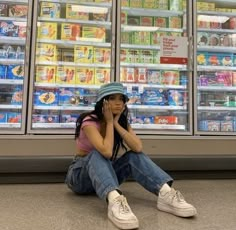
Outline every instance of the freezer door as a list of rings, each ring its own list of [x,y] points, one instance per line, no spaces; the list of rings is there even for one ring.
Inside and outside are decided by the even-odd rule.
[[[25,133],[27,99],[28,89],[28,70],[29,56],[31,19],[32,5],[31,1],[23,0],[15,1],[5,0],[0,2],[0,134],[21,134]]]
[[[191,5],[190,1],[174,0],[164,0],[160,1],[148,0],[127,1],[123,0],[118,8],[117,49],[119,56],[116,63],[117,69],[116,75],[125,86],[127,94],[130,99],[128,105],[130,112],[130,122],[133,128],[140,134],[174,134],[179,135],[183,134],[190,135],[192,132],[191,108],[192,92],[191,85],[192,67],[191,22],[191,14],[188,14]]]
[[[35,4],[35,11],[33,39],[35,50],[32,56],[31,77],[29,120],[28,127],[28,133],[56,133],[65,134],[74,133],[75,124],[78,117],[82,112],[93,110],[96,101],[97,89],[103,84],[114,80],[114,20],[114,4],[110,0],[103,1],[99,0],[91,1],[86,0],[74,1],[40,1]]]
[[[195,67],[195,102],[196,106],[195,111],[196,116],[195,123],[195,133],[202,135],[235,135],[236,129],[236,45],[236,19],[235,15],[236,9],[236,2],[231,0],[227,1],[212,1],[208,2],[197,1],[194,6],[195,14],[195,38],[196,42],[195,49]]]

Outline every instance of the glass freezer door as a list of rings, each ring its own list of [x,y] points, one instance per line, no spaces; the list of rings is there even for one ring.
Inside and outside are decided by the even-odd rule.
[[[31,71],[32,81],[31,103],[32,107],[29,117],[31,117],[28,126],[30,133],[74,133],[75,122],[80,113],[94,109],[97,91],[101,84],[109,82],[113,79],[114,72],[113,49],[112,42],[115,38],[112,38],[113,31],[112,19],[114,10],[112,2],[108,0],[81,0],[77,1],[69,0],[55,0],[45,1],[39,0],[38,4],[35,10],[37,15],[34,35],[35,45],[35,54],[32,59],[33,66]]]
[[[187,22],[186,14],[189,4],[181,0],[161,0],[157,1],[151,0],[134,0],[134,1],[122,0],[120,8],[120,26],[117,31],[120,37],[118,41],[117,48],[121,58],[117,60],[118,74],[121,82],[126,86],[127,94],[130,99],[128,103],[130,110],[130,122],[132,126],[139,134],[191,134],[191,122],[189,101],[191,101],[190,86],[191,88],[191,62],[189,50],[189,35],[191,32]]]
[[[30,46],[25,44],[30,40],[26,37],[30,36],[29,30],[30,26],[28,23],[28,18],[30,19],[31,6],[27,0],[20,0],[16,1],[10,0],[0,0],[0,134],[10,134],[23,133],[25,132],[26,106],[26,102],[28,83],[28,48]]]
[[[196,98],[197,110],[195,113],[197,114],[196,121],[196,133],[204,135],[235,135],[236,129],[236,1],[232,0],[212,0],[210,1],[197,1],[195,6],[196,12],[196,23],[197,27],[196,34],[196,67]]]

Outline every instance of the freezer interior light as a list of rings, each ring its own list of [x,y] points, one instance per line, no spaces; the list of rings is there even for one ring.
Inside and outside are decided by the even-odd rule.
[[[72,5],[71,7],[73,12],[74,11],[88,13],[93,13],[106,14],[108,12],[108,8],[104,7],[87,6],[80,5]]]
[[[202,15],[198,15],[198,21],[213,22],[220,23],[224,23],[229,20],[229,17],[225,16],[218,16]]]
[[[142,26],[134,26],[128,25],[126,26],[127,25],[123,26],[122,25],[123,31],[149,31],[153,32],[159,30],[159,27]]]

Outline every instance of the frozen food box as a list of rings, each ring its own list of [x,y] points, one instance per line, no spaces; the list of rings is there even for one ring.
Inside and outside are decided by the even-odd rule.
[[[59,103],[57,104],[65,106],[71,105],[75,105],[76,103],[75,90],[76,89],[72,88],[62,87],[64,88],[60,88],[58,92],[59,98]]]
[[[183,9],[183,1],[181,0],[169,0],[169,10],[172,11],[182,11]]]
[[[61,7],[60,3],[46,2],[41,2],[40,5],[40,17],[53,18],[60,18],[61,8]]]
[[[154,123],[157,124],[178,124],[178,117],[176,116],[155,116],[154,119]]]
[[[203,120],[199,122],[199,130],[204,131],[208,131],[219,132],[220,130],[220,121],[216,120]]]
[[[19,37],[19,24],[18,26],[17,22],[13,21],[0,21],[0,36],[18,37]]]
[[[129,60],[128,57],[129,59],[128,54],[128,49],[121,49],[120,52],[120,62],[127,63],[129,62]]]
[[[81,36],[80,40],[90,41],[99,42],[105,42],[106,36],[106,29],[103,27],[97,27],[87,26],[83,26],[82,29],[82,38]]]
[[[124,7],[129,7],[129,0],[121,0],[121,6]]]
[[[22,38],[26,38],[27,33],[27,29],[26,25],[19,25],[18,37]]]
[[[39,22],[38,25],[38,38],[41,39],[53,39],[53,40],[57,39],[57,23],[45,22]]]
[[[124,25],[128,24],[127,18],[128,16],[127,12],[123,11],[121,11],[121,17],[120,21],[121,19],[121,24]]]
[[[0,68],[0,79],[5,79],[6,78],[7,66],[8,65],[2,65],[1,63]]]
[[[22,117],[21,113],[15,112],[8,112],[7,115],[7,122],[10,123],[21,123]]]
[[[36,53],[36,60],[40,62],[41,61],[47,61],[52,62],[57,61],[57,49],[56,45],[52,44],[43,43],[39,43],[37,44]]]
[[[122,79],[123,81],[128,83],[129,82],[135,82],[135,73],[134,68],[124,68],[124,73],[122,77],[124,79]]]
[[[23,79],[24,77],[24,66],[22,65],[8,65],[6,74],[6,78],[9,79]]]
[[[157,89],[152,88],[145,90],[143,94],[142,95],[142,103],[145,105],[158,105],[163,106],[167,104],[167,96],[168,96],[166,91],[162,89]]]
[[[71,41],[79,40],[79,38],[81,34],[81,26],[79,24],[63,23],[61,25],[61,39],[64,40],[73,40]]]
[[[57,89],[53,88],[36,88],[35,92],[34,93],[34,105],[37,106],[53,106],[58,105],[58,94]]]
[[[182,106],[183,104],[183,97],[182,93],[178,90],[168,90],[168,105],[173,106]]]
[[[161,73],[160,70],[154,70],[148,69],[147,72],[147,82],[150,84],[154,84],[161,85],[162,83]]]
[[[129,49],[127,50],[128,54],[128,62],[131,63],[138,63],[140,62],[139,51],[138,49]]]
[[[64,62],[74,62],[75,58],[74,60],[74,49],[63,49],[65,48],[61,49],[61,58],[60,60]]]
[[[168,26],[169,24],[169,28],[173,28],[178,29],[182,28],[182,17],[180,16],[172,16],[170,17],[169,18],[169,22]]]
[[[146,45],[150,45],[150,32],[148,31],[137,31],[133,32],[132,40],[132,44]]]
[[[47,66],[43,65],[38,65],[36,68],[36,82],[47,83],[55,83],[56,70],[56,66],[52,66],[48,65]]]
[[[130,0],[129,5],[130,7],[137,8],[142,8],[142,2],[144,1],[140,0]]]
[[[129,90],[128,89],[126,93],[129,99],[128,104],[135,105],[133,104],[138,105],[142,104],[141,100],[142,94],[140,92],[139,87],[135,87],[137,86],[133,87]]]
[[[153,63],[153,50],[148,50],[149,49],[145,50],[141,50],[139,51],[139,55],[140,63],[144,63],[151,64]]]
[[[165,85],[179,85],[180,83],[180,75],[179,71],[169,71],[165,70],[161,72],[162,76],[162,84]]]
[[[153,17],[151,16],[141,16],[140,19],[140,26],[151,26],[149,27],[153,26]]]
[[[0,16],[3,17],[7,17],[8,15],[8,4],[2,3],[0,5]]]
[[[59,115],[42,114],[33,114],[32,117],[32,123],[59,123]]]
[[[95,105],[97,97],[97,89],[92,89],[80,88],[80,87],[75,89],[75,96],[77,100],[77,104],[82,106]]]
[[[84,10],[83,10],[82,6],[74,4],[66,4],[66,18],[71,19],[73,19],[86,20],[86,21],[89,20],[89,13]]]
[[[156,8],[156,0],[146,0],[144,1],[143,2],[143,8],[149,8],[153,9]]]
[[[136,26],[140,25],[140,16],[138,16],[128,15],[127,18],[127,24],[130,25],[134,25]]]
[[[96,86],[98,83],[98,85],[100,84],[109,83],[110,81],[110,69],[108,68],[95,68],[95,82]]]
[[[17,17],[26,18],[28,13],[28,6],[26,5],[21,5],[15,4],[17,5],[13,4],[13,5],[10,4],[8,8],[8,16],[11,17]]]
[[[22,86],[17,86],[15,87],[14,87],[11,99],[11,104],[14,105],[21,105],[23,101],[23,90]]]
[[[140,83],[146,83],[147,81],[147,72],[146,68],[135,68],[135,82]]]
[[[75,45],[74,48],[74,62],[77,63],[93,63],[94,59],[94,50],[93,52],[94,47],[92,46],[87,46]]]
[[[220,125],[222,133],[223,132],[233,132],[234,130],[234,125],[233,121],[221,121]]]
[[[61,114],[60,118],[60,122],[63,123],[76,123],[76,121],[79,116],[78,114]]]
[[[75,84],[75,67],[71,66],[58,66],[57,69],[56,79],[56,83],[65,84]]]
[[[154,17],[154,26],[164,28],[168,28],[168,18],[166,17]]]
[[[6,123],[7,121],[7,112],[4,112],[0,111],[0,123]]]
[[[101,21],[105,22],[106,21],[110,21],[109,14],[109,12],[105,13],[91,13],[91,20],[96,21]]]
[[[156,64],[160,64],[160,51],[154,50],[153,53],[153,63]]]
[[[131,41],[132,32],[121,32],[120,42],[124,44],[129,44],[133,41]]]
[[[156,8],[162,10],[168,10],[169,4],[169,0],[156,0]]]
[[[75,83],[78,85],[87,85],[94,84],[94,80],[95,76],[94,68],[87,68],[77,67],[76,70],[76,78]]]
[[[111,60],[111,49],[109,48],[102,48],[94,47],[94,63],[99,64],[99,63],[102,64],[110,64]]]

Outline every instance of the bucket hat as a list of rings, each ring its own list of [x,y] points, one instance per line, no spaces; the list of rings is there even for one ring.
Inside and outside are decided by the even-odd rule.
[[[98,91],[97,99],[96,102],[100,101],[100,100],[106,96],[114,94],[122,94],[124,96],[126,103],[129,99],[126,94],[125,94],[123,85],[121,83],[115,82],[111,82],[113,83],[110,83],[102,85]]]

